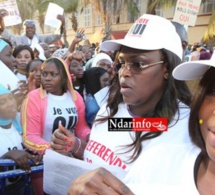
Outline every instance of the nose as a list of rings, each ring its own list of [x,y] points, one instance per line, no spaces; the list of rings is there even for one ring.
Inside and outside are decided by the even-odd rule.
[[[119,71],[119,77],[127,77],[131,76],[130,68],[129,65],[128,66],[125,62],[124,66],[121,67]]]
[[[7,105],[10,109],[10,107],[14,107],[14,99],[12,98],[8,98],[7,101]]]
[[[39,77],[41,76],[41,71],[39,70],[37,70],[35,74],[38,78]]]
[[[78,70],[83,70],[83,66],[81,65],[79,65],[78,68]]]
[[[212,114],[207,121],[207,126],[211,131],[215,132],[215,108]]]
[[[52,75],[48,74],[47,75],[45,78],[46,82],[47,81],[51,80],[51,76]]]

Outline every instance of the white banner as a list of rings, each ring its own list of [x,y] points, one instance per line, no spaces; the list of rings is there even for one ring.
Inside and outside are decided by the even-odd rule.
[[[49,5],[46,13],[45,20],[45,25],[47,25],[55,28],[59,28],[61,24],[61,21],[57,19],[57,16],[58,14],[63,15],[64,9],[58,5],[53,3],[49,3]]]
[[[17,0],[8,0],[4,1],[0,0],[0,7],[3,8],[8,11],[9,15],[4,17],[4,20],[5,26],[11,26],[16,25],[22,23],[22,21],[18,8],[16,1]]]
[[[201,1],[202,0],[178,0],[177,3],[174,16],[173,21],[179,22],[181,24],[185,24],[191,26],[195,26],[196,21],[199,10],[200,5]]]

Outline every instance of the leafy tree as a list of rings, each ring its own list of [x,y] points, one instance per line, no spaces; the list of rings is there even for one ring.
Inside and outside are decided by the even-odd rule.
[[[131,15],[135,17],[136,16],[139,14],[139,11],[135,0],[80,0],[80,5],[82,5],[82,11],[88,4],[92,5],[93,11],[94,12],[98,14],[102,19],[102,26],[104,30],[104,32],[103,30],[104,35],[103,39],[110,39],[111,35],[112,18],[116,18],[116,22],[120,21],[119,20],[120,14],[124,8],[127,8],[127,10]]]
[[[203,42],[214,46],[215,44],[215,11],[213,11],[211,18],[210,18],[208,26],[206,30],[203,38]],[[156,15],[155,14],[155,10],[158,5],[162,5],[163,9],[164,9],[168,7],[176,6],[177,2],[177,0],[149,0],[148,2],[147,9],[147,13]],[[202,0],[202,4],[208,1],[209,0]]]

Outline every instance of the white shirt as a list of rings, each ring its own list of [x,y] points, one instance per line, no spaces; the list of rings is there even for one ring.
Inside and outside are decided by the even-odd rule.
[[[145,141],[142,144],[143,148],[138,160],[143,154],[144,158],[144,164],[141,165],[144,167],[138,170],[140,174],[146,176],[146,178],[152,175],[147,176],[142,170],[148,170],[153,172],[154,167],[156,168],[160,167],[159,162],[160,158],[164,164],[166,158],[176,162],[176,166],[178,163],[175,154],[180,153],[181,156],[185,155],[186,149],[182,146],[185,145],[189,148],[193,145],[190,139],[188,131],[188,121],[190,109],[184,104],[180,103],[179,105],[180,119],[176,124],[174,124],[178,117],[178,113],[174,118],[173,122],[169,124],[168,131],[163,133],[159,136],[155,138]],[[108,132],[108,122],[106,122],[93,125],[91,132],[89,141],[85,149],[84,154],[84,160],[88,162],[100,165],[111,165],[120,167],[122,169],[129,171],[130,168],[133,167],[133,163],[128,164],[126,161],[131,154],[132,153],[125,153],[128,148],[126,147],[119,147],[133,143],[132,139],[134,136],[134,132]],[[121,118],[128,117],[132,117],[129,113],[127,109],[127,105],[123,103],[119,105],[118,111],[113,118],[117,117]],[[104,116],[108,116],[108,111],[106,111],[106,105],[104,105],[97,114],[97,118]],[[174,153],[169,154],[167,149],[173,149]],[[155,157],[161,152],[162,156],[159,158]],[[160,170],[155,173],[160,175]],[[154,161],[157,161],[158,164],[155,164]],[[168,168],[163,170],[168,171]],[[151,176],[158,177],[153,175]]]
[[[20,135],[18,131],[17,131],[13,125],[12,124],[10,129],[5,129],[0,127],[0,144],[1,142],[0,151],[0,156],[2,156],[6,153],[11,150],[23,150],[22,143],[22,135]]]
[[[58,129],[59,124],[61,124],[68,129],[72,131],[76,124],[78,119],[77,110],[75,105],[69,92],[67,92],[60,96],[54,95],[50,93],[48,93],[47,106],[45,122],[43,138],[47,141],[50,142],[51,140],[51,136],[54,130]]]

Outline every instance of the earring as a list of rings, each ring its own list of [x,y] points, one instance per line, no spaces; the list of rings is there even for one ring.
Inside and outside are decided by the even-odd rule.
[[[202,119],[199,119],[199,123],[200,125],[204,122],[203,121]]]

